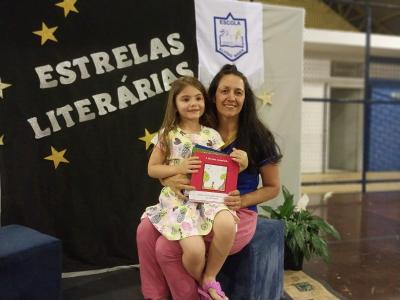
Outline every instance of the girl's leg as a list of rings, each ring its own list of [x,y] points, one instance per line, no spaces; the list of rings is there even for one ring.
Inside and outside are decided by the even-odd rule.
[[[182,262],[186,270],[197,282],[201,282],[203,272],[205,264],[205,244],[202,236],[190,236],[179,241],[179,245],[180,244],[183,251]]]
[[[160,237],[160,233],[155,228],[147,218],[143,218],[137,229],[137,233],[136,237],[140,267],[141,289],[145,299],[160,300],[168,299],[169,292],[167,283],[156,259],[156,245],[157,241]]]
[[[251,210],[243,208],[236,211],[238,217],[239,217],[240,221],[237,225],[237,229],[234,242],[229,254],[230,255],[235,254],[242,250],[252,239],[255,233],[257,222],[257,213]],[[206,244],[206,248],[208,249],[213,237],[213,232],[211,231],[208,235],[204,236],[204,240]]]
[[[199,300],[198,287],[196,282],[190,274],[185,269],[182,262],[182,249],[178,241],[170,241],[162,236],[157,240],[156,249],[156,255],[158,263],[161,268],[169,287],[173,300]]]
[[[202,281],[203,286],[207,282],[215,281],[217,275],[230,252],[234,242],[235,236],[235,224],[234,219],[232,215],[229,211],[225,210],[219,212],[216,216],[214,220],[213,229],[213,238],[209,248],[206,266]],[[216,294],[214,289],[211,289],[208,291],[213,299],[223,299]]]

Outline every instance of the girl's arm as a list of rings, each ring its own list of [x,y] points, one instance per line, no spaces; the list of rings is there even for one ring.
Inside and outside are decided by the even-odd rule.
[[[179,165],[174,166],[164,165],[166,159],[165,154],[159,147],[154,147],[153,151],[151,154],[148,165],[148,175],[153,178],[157,178],[160,179],[168,177],[179,174],[188,174],[195,173],[200,167],[200,160],[196,157],[191,157],[183,160]]]
[[[272,164],[268,164],[260,167],[260,173],[262,180],[263,186],[258,189],[254,191],[241,196],[237,190],[230,193],[228,197],[225,198],[225,203],[229,208],[233,210],[237,210],[243,207],[246,207],[258,204],[272,199],[278,195],[280,188],[279,170],[278,165]]]

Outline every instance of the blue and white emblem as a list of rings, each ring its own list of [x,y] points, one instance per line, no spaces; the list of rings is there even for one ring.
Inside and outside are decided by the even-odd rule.
[[[232,62],[236,60],[248,52],[247,31],[247,24],[246,19],[242,18],[234,18],[230,12],[226,17],[214,17],[214,26],[215,46],[215,50],[222,55]]]

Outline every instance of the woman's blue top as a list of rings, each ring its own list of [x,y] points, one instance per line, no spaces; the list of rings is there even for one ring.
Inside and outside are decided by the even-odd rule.
[[[239,173],[237,187],[237,188],[242,196],[243,195],[256,190],[258,188],[259,180],[259,172],[249,172],[248,169],[247,169]],[[235,146],[235,141],[229,145],[222,149],[222,152],[229,154]],[[260,167],[268,163],[270,159],[266,159],[262,161],[257,165]],[[257,212],[257,207],[258,206],[255,205],[247,207],[247,208],[256,212]]]

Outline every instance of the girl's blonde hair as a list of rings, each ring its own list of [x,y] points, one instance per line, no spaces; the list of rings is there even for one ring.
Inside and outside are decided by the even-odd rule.
[[[170,155],[170,142],[168,138],[169,133],[175,128],[176,128],[180,120],[179,112],[178,112],[176,104],[176,98],[178,94],[182,92],[182,90],[188,86],[191,86],[199,90],[203,96],[205,105],[207,105],[207,93],[205,88],[201,82],[197,78],[188,76],[184,76],[177,79],[171,84],[171,88],[169,92],[168,99],[166,104],[165,113],[164,119],[158,134],[158,140],[162,145],[161,149],[165,152],[165,156],[167,159]],[[207,111],[207,107],[205,107],[205,112],[200,118],[199,122],[203,125],[209,125],[208,115]]]

